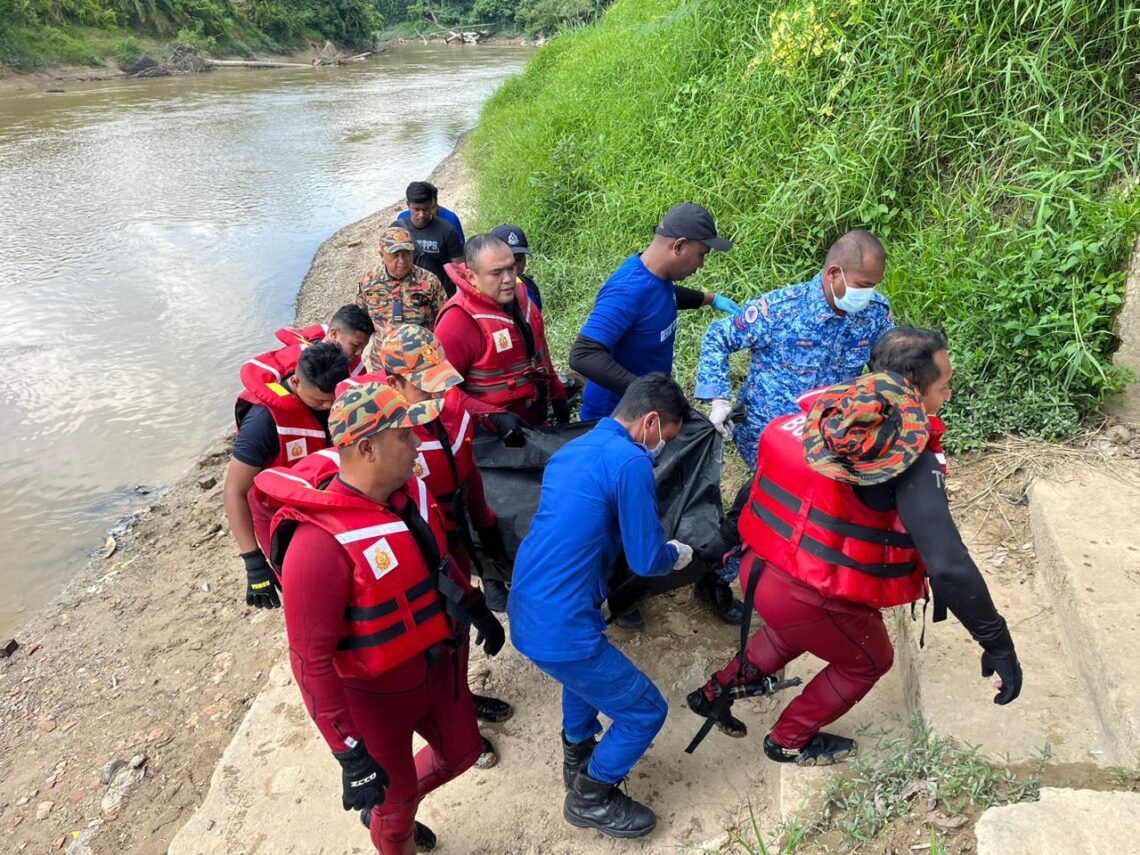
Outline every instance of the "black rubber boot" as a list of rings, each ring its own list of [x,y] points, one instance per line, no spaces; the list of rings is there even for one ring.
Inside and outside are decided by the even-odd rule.
[[[769,735],[764,738],[764,752],[769,759],[783,763],[794,762],[801,766],[828,766],[845,760],[857,750],[857,743],[852,739],[820,731],[804,746],[798,750],[784,747],[774,742]]]
[[[564,806],[564,818],[575,827],[596,829],[609,836],[619,838],[637,838],[649,834],[655,828],[657,817],[651,809],[629,797],[617,784],[611,784],[595,780],[585,771],[581,771],[575,779],[573,788],[566,794]]]
[[[569,743],[563,731],[562,736],[563,755],[564,754],[563,772],[565,789],[569,790],[573,787],[574,781],[580,772],[586,768],[598,741],[594,736],[585,741],[577,743]]]
[[[481,721],[492,723],[499,723],[510,719],[513,715],[513,707],[508,703],[500,699],[473,694],[476,716]]]
[[[615,622],[618,627],[631,631],[645,631],[645,621],[640,609],[634,608],[627,611],[618,617]]]
[[[437,837],[431,829],[418,821],[415,821],[413,838],[417,852],[425,852],[433,850],[437,844]],[[370,822],[372,813],[372,809],[365,809],[360,812],[360,817],[363,825],[370,830]]]
[[[483,586],[484,595],[487,606],[492,612],[503,613],[507,611],[508,599],[508,590],[505,584],[501,581],[490,579],[485,579]]]
[[[475,763],[476,768],[487,769],[495,766],[498,762],[499,758],[493,744],[485,737],[481,735],[482,751]]]
[[[745,606],[743,602],[735,598],[730,584],[720,579],[715,572],[708,572],[694,584],[694,593],[698,599],[710,605],[719,618],[724,622],[731,625],[741,625],[745,614]]]

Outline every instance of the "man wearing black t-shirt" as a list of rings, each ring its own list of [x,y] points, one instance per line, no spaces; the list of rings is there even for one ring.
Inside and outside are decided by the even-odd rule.
[[[405,192],[409,213],[391,224],[409,230],[416,245],[414,264],[435,274],[444,286],[449,298],[456,289],[444,271],[446,263],[459,263],[463,261],[464,242],[453,226],[435,213],[438,197],[438,190],[428,182],[417,181],[410,184]]]

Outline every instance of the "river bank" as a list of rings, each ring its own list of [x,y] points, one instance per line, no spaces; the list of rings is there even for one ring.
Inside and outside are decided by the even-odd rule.
[[[159,854],[206,793],[215,764],[285,647],[280,613],[246,608],[241,569],[228,529],[220,495],[232,438],[225,436],[214,442],[189,473],[133,521],[109,557],[94,560],[67,585],[51,605],[31,617],[15,635],[20,648],[0,663],[0,837],[8,841],[4,851],[43,851],[76,842],[74,851]],[[353,295],[356,279],[376,261],[374,236],[402,206],[402,200],[340,230],[319,247],[297,297],[296,321],[305,324],[323,320]],[[446,204],[470,218],[472,190],[458,148],[430,174]],[[127,766],[108,770],[109,785],[102,783],[101,772],[118,760]]]
[[[63,63],[30,70],[19,70],[0,61],[0,91],[52,91],[65,85],[130,79],[129,75],[120,61],[109,57],[99,64],[84,65]],[[542,44],[544,40],[521,37],[491,37],[475,45],[451,42],[442,37],[413,39],[394,34],[380,41],[373,51],[373,55],[380,55],[401,44],[446,45],[457,50],[488,47],[519,46],[534,46]],[[243,61],[305,65],[313,65],[317,59],[328,55],[327,48],[311,44],[303,49],[281,53],[259,53],[249,56],[203,53],[203,58],[225,61]],[[163,53],[163,49],[156,45],[149,54],[158,60]],[[268,67],[237,69],[249,71],[270,71],[274,68]],[[206,71],[231,71],[235,69],[213,68]],[[354,51],[340,51],[346,57]],[[164,50],[169,55],[169,45]]]

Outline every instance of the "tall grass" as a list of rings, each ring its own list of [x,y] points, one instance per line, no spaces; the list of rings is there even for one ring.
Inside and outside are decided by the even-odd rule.
[[[1124,378],[1109,364],[1127,257],[1140,229],[1140,8],[1127,0],[791,0],[618,0],[600,23],[565,34],[540,51],[523,75],[503,87],[490,102],[472,139],[483,220],[523,224],[541,257],[536,267],[551,305],[556,353],[564,354],[603,279],[623,258],[645,244],[659,215],[675,201],[701,200],[738,244],[731,253],[715,256],[693,283],[741,299],[813,276],[829,243],[848,228],[868,227],[884,238],[890,257],[885,290],[904,321],[941,327],[949,335],[957,374],[951,429],[961,447],[1001,431],[1056,439],[1071,433]],[[677,375],[690,383],[708,313],[686,313],[678,342]]]

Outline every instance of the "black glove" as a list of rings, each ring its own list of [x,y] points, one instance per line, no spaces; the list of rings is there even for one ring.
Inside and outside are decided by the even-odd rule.
[[[1000,705],[1008,704],[1018,697],[1021,690],[1023,677],[1022,670],[1015,651],[1011,643],[1009,647],[1001,651],[996,652],[984,651],[981,658],[981,673],[983,677],[990,677],[996,672],[1001,680],[1001,687],[994,699],[994,703]]]
[[[501,530],[497,524],[483,528],[477,529],[482,551],[487,558],[493,561],[501,563],[509,567],[511,562],[506,550]]]
[[[525,420],[516,413],[505,411],[488,413],[488,417],[498,435],[507,445],[516,446],[522,445],[525,441],[523,431],[528,426]]]
[[[554,400],[551,404],[555,423],[559,425],[569,424],[571,418],[571,412],[569,404],[566,400]]]
[[[469,611],[476,633],[475,644],[482,646],[485,653],[489,656],[494,656],[501,650],[505,643],[505,632],[500,622],[491,612],[481,598],[478,605]]]
[[[342,766],[342,803],[344,810],[370,810],[374,807],[382,805],[385,799],[385,791],[390,782],[388,774],[367,752],[364,742],[360,739],[351,750],[343,752],[334,752],[334,756]]]
[[[240,554],[245,564],[247,578],[246,604],[258,608],[280,608],[281,602],[278,593],[280,589],[280,582],[260,550]]]

